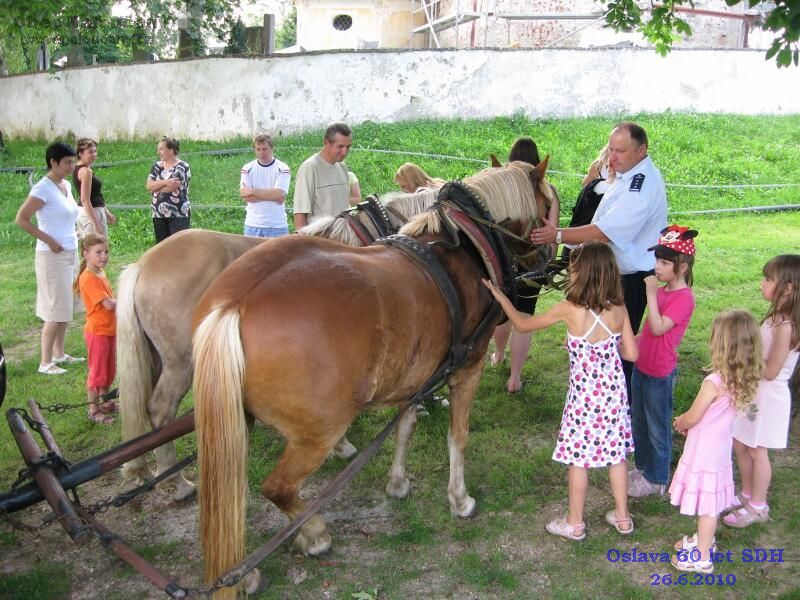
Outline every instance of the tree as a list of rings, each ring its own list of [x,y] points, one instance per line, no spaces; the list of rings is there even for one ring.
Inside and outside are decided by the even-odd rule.
[[[657,4],[653,4],[649,19],[645,19],[635,0],[596,0],[603,1],[607,8],[606,21],[616,31],[640,31],[655,47],[656,51],[663,55],[668,53],[673,43],[692,34],[690,25],[678,16],[676,8],[685,5],[694,6],[693,0],[664,0]],[[763,29],[776,33],[777,37],[766,53],[766,60],[775,58],[778,67],[789,67],[793,62],[796,67],[800,61],[800,0],[778,0],[768,3],[758,0],[724,0],[728,6],[733,6],[746,2],[749,8],[762,4],[772,6],[762,24]]]
[[[113,17],[110,11],[116,0],[0,0],[0,72],[9,61],[5,59],[11,52],[14,67],[32,71],[34,64],[31,58],[40,44],[47,43],[54,59],[69,53],[71,64],[81,64],[83,55],[96,55],[104,62],[129,61],[134,49],[152,51],[159,55],[168,53],[175,44],[175,30],[178,16],[181,12],[186,15],[194,55],[204,54],[205,39],[210,35],[224,41],[233,23],[233,10],[238,0],[128,0],[132,15],[128,17]],[[21,65],[19,57],[23,57],[25,65]]]
[[[297,24],[297,11],[296,6],[292,6],[292,8],[281,26],[277,31],[275,37],[275,45],[277,49],[287,48],[296,44],[296,38],[297,34],[296,30]]]
[[[45,42],[54,41],[64,53],[73,52],[76,58],[81,55],[82,40],[90,41],[94,39],[110,20],[113,0],[68,0],[57,3],[46,0],[27,0],[23,2],[12,0],[0,0],[0,35],[3,41],[3,46],[13,46],[15,39],[19,42],[26,56],[31,55],[27,48],[36,47]]]

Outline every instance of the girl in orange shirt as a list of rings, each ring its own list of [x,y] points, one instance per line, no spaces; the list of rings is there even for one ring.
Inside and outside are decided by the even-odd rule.
[[[95,423],[111,424],[114,420],[110,413],[117,411],[117,404],[113,401],[98,404],[97,400],[101,394],[107,393],[115,377],[116,366],[115,361],[116,321],[115,313],[116,303],[111,286],[103,270],[109,259],[109,246],[105,237],[95,233],[89,233],[81,241],[82,257],[79,276],[75,284],[76,291],[80,293],[86,310],[86,322],[84,333],[88,355],[88,367],[87,390],[89,407],[88,418]]]

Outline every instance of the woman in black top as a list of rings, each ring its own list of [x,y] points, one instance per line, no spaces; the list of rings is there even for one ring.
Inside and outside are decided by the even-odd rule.
[[[78,161],[72,174],[73,182],[78,192],[79,199],[78,204],[82,207],[76,224],[78,238],[82,238],[89,233],[95,232],[108,239],[108,225],[116,223],[115,217],[107,210],[102,193],[102,182],[93,172],[91,168],[97,157],[97,142],[89,138],[80,138],[77,143],[77,149]]]
[[[496,348],[495,352],[490,355],[490,362],[493,367],[503,362],[507,343],[510,347],[510,361],[509,376],[506,386],[508,394],[518,394],[522,389],[521,373],[531,345],[532,334],[513,331],[509,320],[495,328],[494,337]],[[540,287],[548,282],[546,276],[542,275],[531,279],[533,285],[519,284],[515,306],[519,310],[532,315],[536,307]],[[531,138],[524,137],[516,140],[509,153],[509,162],[518,161],[526,162],[535,166],[539,164],[540,160],[537,146]],[[552,222],[558,222],[560,208],[560,204],[557,192],[551,184],[554,195],[547,217]],[[554,245],[552,252],[556,250]]]

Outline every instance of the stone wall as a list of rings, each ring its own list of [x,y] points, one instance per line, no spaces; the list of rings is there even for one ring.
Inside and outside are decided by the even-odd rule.
[[[664,59],[649,50],[628,48],[595,50],[439,50],[337,52],[283,55],[266,58],[208,58],[185,61],[69,69],[55,74],[33,74],[0,78],[0,130],[7,135],[49,139],[69,133],[106,139],[155,138],[165,135],[213,140],[265,131],[276,135],[323,127],[334,119],[356,124],[366,121],[389,122],[425,118],[489,118],[521,112],[532,117],[623,116],[641,112],[684,111],[755,114],[800,113],[800,78],[795,68],[778,69],[758,51],[674,51]]]

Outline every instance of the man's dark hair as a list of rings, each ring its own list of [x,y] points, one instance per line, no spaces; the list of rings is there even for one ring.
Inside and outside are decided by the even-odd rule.
[[[177,155],[180,150],[180,145],[177,139],[171,138],[164,136],[160,141],[164,143],[167,148],[171,150]]]
[[[540,161],[537,145],[530,137],[523,137],[516,140],[510,150],[508,162],[517,161],[522,161],[537,166]]]
[[[65,157],[76,157],[77,155],[75,150],[69,145],[63,142],[56,142],[49,145],[46,149],[46,162],[48,171],[52,168],[51,161],[54,160],[58,163]]]
[[[336,135],[340,134],[347,137],[352,137],[352,131],[350,127],[343,123],[337,122],[330,125],[326,130],[325,135],[325,139],[331,144],[334,140]]]
[[[627,131],[632,139],[640,145],[644,145],[649,148],[648,138],[645,129],[636,123],[628,121],[625,121],[617,124],[613,129],[623,129]]]

